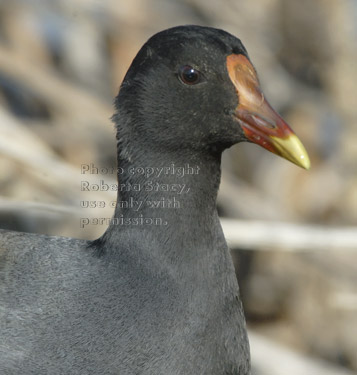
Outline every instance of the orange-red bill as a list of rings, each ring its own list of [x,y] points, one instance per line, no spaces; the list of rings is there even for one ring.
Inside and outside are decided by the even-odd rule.
[[[237,90],[239,101],[235,114],[239,121],[247,139],[288,160],[306,169],[310,169],[310,161],[305,148],[289,126],[271,106],[265,98],[260,88],[257,76],[254,68],[246,56],[239,54],[232,54],[227,57],[227,68],[229,76]]]

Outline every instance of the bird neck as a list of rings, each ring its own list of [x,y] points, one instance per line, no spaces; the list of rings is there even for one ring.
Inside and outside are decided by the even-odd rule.
[[[197,221],[208,220],[216,211],[215,205],[220,179],[220,157],[209,155],[200,155],[193,153],[187,157],[183,153],[163,154],[154,154],[154,152],[141,152],[142,157],[134,160],[130,158],[123,159],[119,157],[118,164],[118,189],[117,204],[113,221],[123,225],[158,226],[170,226],[179,223],[187,225],[192,224]]]
[[[119,263],[128,257],[141,261],[145,268],[158,269],[158,272],[175,272],[193,285],[201,283],[208,286],[208,280],[201,273],[215,263],[217,277],[221,282],[221,277],[227,277],[227,269],[231,270],[230,277],[234,276],[228,249],[221,228],[216,208],[216,200],[220,179],[220,155],[199,155],[193,152],[185,154],[184,150],[181,154],[155,156],[153,152],[141,152],[142,157],[134,159],[119,156],[118,165],[118,194],[117,205],[113,219],[105,234],[93,244],[99,244],[97,248],[100,254],[106,254],[112,263],[117,258]]]
[[[137,237],[139,231],[141,236],[153,238],[161,243],[169,241],[178,244],[183,241],[197,247],[197,238],[207,242],[202,247],[213,246],[211,235],[219,225],[216,207],[216,201],[220,180],[220,169],[221,153],[206,152],[206,153],[182,150],[173,152],[157,152],[142,144],[131,153],[124,147],[118,155],[118,187],[117,204],[114,216],[108,229],[103,238],[111,247],[115,247],[114,243],[119,243],[125,235]],[[130,141],[131,148],[134,142]]]

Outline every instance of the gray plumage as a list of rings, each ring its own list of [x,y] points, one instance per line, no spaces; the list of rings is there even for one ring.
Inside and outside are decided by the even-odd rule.
[[[215,205],[220,178],[221,153],[229,146],[245,139],[238,122],[232,120],[231,112],[237,105],[237,93],[227,74],[225,62],[228,53],[247,53],[238,39],[220,30],[186,25],[155,35],[137,55],[122,85],[116,104],[115,122],[117,127],[118,163],[126,172],[132,166],[164,167],[173,163],[179,167],[189,163],[199,169],[199,175],[169,175],[157,177],[154,182],[171,185],[177,183],[184,184],[191,189],[181,200],[179,209],[158,209],[149,205],[147,200],[178,199],[177,192],[119,191],[118,200],[137,199],[144,203],[140,213],[127,209],[117,209],[114,216],[132,219],[140,214],[146,217],[161,217],[163,225],[121,225],[113,222],[103,237],[93,242],[67,238],[0,231],[0,375],[87,375],[91,374],[116,375],[215,375],[219,374],[246,375],[250,373],[249,347],[238,286],[230,254],[221,229]],[[189,63],[200,66],[206,83],[193,88],[180,82],[176,74],[178,66]],[[144,188],[144,177],[126,173],[120,176],[120,183],[136,183]]]

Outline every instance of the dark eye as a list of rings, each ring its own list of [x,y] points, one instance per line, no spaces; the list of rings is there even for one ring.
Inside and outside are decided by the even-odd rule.
[[[199,83],[201,79],[201,74],[199,71],[188,65],[185,65],[180,68],[179,73],[179,77],[181,81],[185,84],[189,85],[193,85]]]

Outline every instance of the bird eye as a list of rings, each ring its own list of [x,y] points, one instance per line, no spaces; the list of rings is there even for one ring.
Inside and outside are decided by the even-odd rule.
[[[180,67],[179,73],[179,77],[181,81],[185,84],[190,85],[194,85],[200,82],[201,78],[201,74],[199,71],[188,65],[187,65]]]

